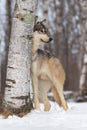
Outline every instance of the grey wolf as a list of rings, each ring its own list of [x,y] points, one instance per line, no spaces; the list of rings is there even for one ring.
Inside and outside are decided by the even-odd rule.
[[[32,53],[31,70],[31,76],[33,88],[34,96],[34,101],[35,109],[40,109],[40,101],[44,103],[44,111],[49,111],[51,106],[47,96],[47,92],[48,94],[49,90],[51,90],[54,96],[55,101],[59,104],[59,106],[63,107],[64,110],[67,110],[68,108],[68,106],[65,100],[63,92],[65,79],[65,73],[63,68],[58,58],[52,56],[47,52],[39,50],[39,46],[42,44],[47,44],[53,39],[48,35],[48,31],[44,23],[45,20],[39,22],[36,20],[34,28],[33,42],[32,45]]]

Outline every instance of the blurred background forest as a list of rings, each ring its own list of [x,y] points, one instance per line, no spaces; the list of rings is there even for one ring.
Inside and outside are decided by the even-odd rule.
[[[87,95],[87,0],[38,0],[38,5],[36,14],[39,18],[39,20],[41,20],[45,18],[47,19],[47,26],[49,30],[50,35],[53,37],[53,41],[50,45],[45,47],[45,49],[49,50],[52,54],[57,56],[61,61],[66,73],[66,77],[65,90],[69,90],[81,94],[81,96],[83,96]],[[15,0],[0,0],[0,97],[2,97],[4,93],[5,83],[6,73],[6,69],[8,53],[9,43],[11,31],[11,25],[13,14],[14,7],[15,3]]]

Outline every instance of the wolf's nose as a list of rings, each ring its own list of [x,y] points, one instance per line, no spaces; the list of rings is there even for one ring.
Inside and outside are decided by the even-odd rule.
[[[49,41],[52,41],[54,39],[50,38],[49,37]]]

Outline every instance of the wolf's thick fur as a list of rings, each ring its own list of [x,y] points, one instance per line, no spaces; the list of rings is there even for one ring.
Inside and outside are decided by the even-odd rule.
[[[63,94],[63,90],[65,79],[65,73],[63,68],[60,62],[56,57],[52,57],[47,53],[44,52],[44,50],[41,54],[40,51],[38,54],[38,49],[40,45],[44,43],[46,44],[52,39],[48,36],[47,31],[47,30],[44,25],[43,22],[37,22],[34,28],[33,42],[32,49],[32,55],[31,72],[31,77],[33,86],[34,98],[34,104],[36,109],[40,109],[39,101],[40,102],[41,100],[44,104],[44,110],[47,111],[49,110],[51,106],[47,97],[47,94],[50,89],[51,89],[52,93],[53,91],[55,101],[60,105],[58,106],[62,106],[65,111],[66,109],[67,111],[68,107]]]

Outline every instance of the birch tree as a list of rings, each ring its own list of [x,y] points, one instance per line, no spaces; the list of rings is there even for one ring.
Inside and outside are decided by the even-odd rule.
[[[7,68],[6,83],[4,101],[4,112],[10,114],[15,113],[13,114],[18,114],[22,112],[26,113],[32,109],[32,106],[30,94],[30,67],[31,47],[33,31],[34,21],[34,15],[37,3],[37,0],[16,0],[15,8],[14,10],[14,14],[12,22],[11,36],[9,46],[8,61]]]

